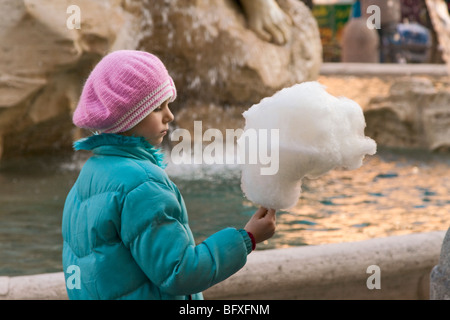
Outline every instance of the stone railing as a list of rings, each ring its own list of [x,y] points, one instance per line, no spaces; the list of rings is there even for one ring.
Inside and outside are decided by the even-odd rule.
[[[364,241],[259,251],[250,254],[246,266],[228,279],[204,292],[205,299],[429,299],[430,272],[438,262],[445,231],[432,232],[372,239]],[[11,277],[0,277],[0,299],[67,299],[63,272],[38,275]]]

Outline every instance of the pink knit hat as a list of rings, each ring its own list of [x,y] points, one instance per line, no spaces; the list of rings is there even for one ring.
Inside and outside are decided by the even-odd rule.
[[[82,128],[110,133],[124,132],[132,128],[169,98],[171,103],[176,97],[176,89],[173,81],[164,65],[159,58],[147,52],[128,50],[119,50],[109,54],[100,61],[91,73],[86,82],[77,107],[73,116],[73,121],[75,125]]]

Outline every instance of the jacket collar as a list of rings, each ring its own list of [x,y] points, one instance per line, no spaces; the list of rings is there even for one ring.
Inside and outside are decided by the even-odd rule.
[[[92,136],[78,140],[79,141],[74,142],[73,146],[75,150],[87,150],[92,152],[97,155],[109,155],[129,157],[144,160],[150,160],[151,162],[164,169],[167,165],[164,160],[164,156],[159,149],[156,148],[149,143],[143,137],[127,136],[117,134],[104,133],[100,134],[95,134]]]

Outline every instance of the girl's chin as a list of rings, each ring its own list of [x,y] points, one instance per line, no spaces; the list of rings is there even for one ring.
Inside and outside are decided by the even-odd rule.
[[[148,143],[152,144],[151,145],[156,147],[157,146],[161,144],[163,140],[163,137],[159,137],[161,138],[151,139],[146,139]]]

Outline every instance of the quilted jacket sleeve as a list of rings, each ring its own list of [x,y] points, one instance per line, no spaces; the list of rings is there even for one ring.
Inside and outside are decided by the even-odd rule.
[[[165,293],[177,295],[185,295],[200,292],[225,279],[236,272],[245,265],[251,241],[245,231],[232,228],[227,228],[212,235],[200,244],[195,245],[191,232],[187,225],[187,218],[184,207],[178,200],[176,193],[164,184],[153,182],[145,182],[129,193],[125,201],[122,213],[121,237],[130,250],[137,263],[151,281]]]

